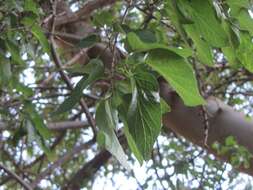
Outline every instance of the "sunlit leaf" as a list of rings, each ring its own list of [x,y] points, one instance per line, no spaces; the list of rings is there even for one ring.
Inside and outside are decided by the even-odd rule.
[[[157,49],[159,50],[152,50],[149,55],[147,59],[147,63],[155,70],[163,76],[176,91],[180,96],[183,100],[186,105],[190,106],[194,106],[202,104],[205,102],[204,100],[199,93],[196,79],[192,68],[183,58],[172,52],[167,50],[161,50]]]
[[[209,65],[207,66],[212,66],[214,64],[213,59],[212,49],[210,45],[207,42],[200,38],[200,37],[194,26],[195,25],[185,25],[185,27],[184,27],[189,36],[191,37],[193,41],[195,46],[196,46],[197,55],[200,61],[204,64]]]
[[[129,34],[128,32],[127,38],[128,42],[133,50],[138,51],[148,51],[154,49],[166,49],[174,52],[183,57],[188,57],[192,55],[192,51],[189,49],[183,48],[185,49],[179,48],[169,47],[163,44],[157,43],[147,43],[141,40],[135,33],[131,32]]]

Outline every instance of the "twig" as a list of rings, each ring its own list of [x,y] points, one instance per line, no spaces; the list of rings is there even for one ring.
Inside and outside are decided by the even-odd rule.
[[[120,33],[116,33],[113,44],[112,53],[113,56],[112,61],[111,70],[112,78],[111,76],[112,80],[112,84],[113,84],[113,80],[115,72],[116,60],[116,46],[119,34]],[[132,0],[130,0],[128,3],[128,4],[124,12],[121,20],[121,24],[123,24],[125,20],[130,7],[132,6]]]
[[[20,177],[15,173],[11,171],[3,165],[0,163],[0,169],[2,169],[9,175],[14,179],[27,190],[33,190],[33,188]]]
[[[62,64],[60,59],[56,51],[56,45],[55,47],[54,37],[52,36],[50,36],[51,46],[51,51],[54,62],[59,70],[61,77],[65,83],[67,85],[68,89],[72,91],[74,89],[70,81],[70,79],[62,69]],[[89,113],[89,109],[85,101],[81,98],[80,102],[79,102],[86,116],[88,121],[91,126],[94,135],[94,139],[96,136],[96,126],[95,121],[90,112]],[[52,31],[53,34],[55,31],[55,23],[54,19],[56,14],[55,13],[55,5],[53,8],[54,11],[53,14]]]
[[[71,151],[66,153],[66,154],[62,156],[56,161],[41,173],[40,174],[34,181],[31,185],[34,189],[40,181],[57,168],[61,166],[61,165],[65,163],[72,158],[77,154],[79,154],[82,150],[86,149],[92,145],[96,141],[93,139],[84,144],[77,146],[73,147]]]

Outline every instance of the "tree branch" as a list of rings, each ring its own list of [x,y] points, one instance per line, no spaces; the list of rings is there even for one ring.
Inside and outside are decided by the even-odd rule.
[[[85,128],[89,126],[89,123],[86,121],[60,121],[62,122],[57,122],[49,123],[47,126],[49,130],[56,131],[63,131],[69,129],[76,129]],[[13,129],[15,128],[9,128],[7,123],[1,122],[0,120],[0,131]]]
[[[66,84],[70,91],[74,89],[70,81],[70,79],[67,75],[62,69],[62,64],[60,59],[56,51],[55,43],[54,41],[54,37],[52,36],[50,36],[51,46],[51,51],[54,62],[59,70],[59,72],[63,80]],[[81,106],[85,114],[90,125],[92,129],[94,134],[94,139],[96,135],[96,126],[95,121],[91,114],[87,105],[83,98],[81,98],[80,103]],[[53,20],[52,33],[56,32],[55,31],[55,20]]]
[[[160,94],[163,99],[171,106],[171,112],[167,113],[163,116],[163,122],[164,126],[170,129],[194,143],[206,149],[211,153],[222,160],[230,162],[230,153],[226,153],[223,155],[219,155],[215,150],[211,148],[213,143],[217,142],[223,145],[227,137],[233,136],[238,144],[248,149],[249,153],[253,154],[253,145],[252,141],[253,131],[253,121],[246,119],[244,115],[241,113],[236,112],[233,108],[227,105],[220,100],[214,97],[210,97],[205,101],[207,102],[205,106],[208,114],[208,118],[210,125],[208,141],[208,148],[204,147],[203,140],[204,134],[202,117],[199,114],[201,107],[202,106],[190,107],[185,106],[183,102],[179,96],[169,88],[168,84],[159,80],[160,86]],[[249,174],[253,176],[253,159],[251,158],[249,168],[239,167],[238,170]]]
[[[62,190],[67,190],[74,189],[72,190],[79,189],[80,189],[81,185],[83,182],[84,181],[91,178],[101,167],[102,166],[110,159],[111,155],[109,152],[104,150],[97,155],[91,160],[84,165],[69,181],[68,184],[65,185]]]
[[[57,168],[61,166],[63,164],[72,159],[75,155],[80,153],[83,150],[89,148],[93,143],[94,145],[95,140],[93,139],[84,144],[75,146],[72,150],[68,152],[64,155],[59,158],[61,159],[59,159],[52,164],[46,169],[41,173],[40,173],[31,185],[31,187],[35,188],[39,182],[43,179],[53,171]]]
[[[9,175],[14,179],[27,190],[33,190],[33,188],[20,177],[15,173],[11,171],[3,165],[1,163],[0,165],[0,169],[2,169]]]
[[[55,22],[55,26],[63,25],[69,23],[78,21],[82,19],[88,18],[95,10],[114,4],[117,0],[90,0],[85,3],[83,7],[78,10],[77,12],[69,14],[66,14],[62,16],[56,18]]]

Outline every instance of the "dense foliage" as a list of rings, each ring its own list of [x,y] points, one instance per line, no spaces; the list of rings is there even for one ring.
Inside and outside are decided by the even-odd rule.
[[[84,36],[79,36],[61,28],[53,26],[58,18],[65,15],[55,13],[56,2],[38,0],[2,0],[0,4],[0,169],[0,189],[21,189],[27,184],[28,188],[49,189],[71,188],[72,184],[89,189],[102,187],[102,182],[117,189],[182,189],[186,188],[205,189],[237,188],[238,173],[228,165],[217,160],[199,147],[194,145],[172,132],[162,127],[162,115],[171,109],[159,95],[159,80],[166,80],[187,106],[205,105],[206,96],[216,96],[236,109],[244,112],[247,118],[252,115],[253,42],[252,44],[253,24],[250,0],[143,0],[118,1],[106,7],[95,8],[89,18],[81,22],[88,22],[96,31]],[[228,137],[224,144],[217,143],[212,146],[220,154],[230,151],[234,152],[230,160],[234,168],[241,166],[248,167],[252,155],[232,137]],[[99,52],[83,65],[70,59],[75,56],[71,52],[91,51],[96,44],[105,44],[104,53],[108,50],[111,56],[109,63],[102,57],[103,52]],[[90,1],[65,1],[72,10],[78,11]],[[64,41],[64,35],[76,40],[69,49],[62,48],[57,41]],[[251,188],[250,184],[244,181],[245,188]],[[44,27],[51,18],[50,27]],[[110,154],[114,156],[109,162]]]

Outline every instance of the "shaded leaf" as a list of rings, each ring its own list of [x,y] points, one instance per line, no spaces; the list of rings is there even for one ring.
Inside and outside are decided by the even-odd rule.
[[[26,125],[28,136],[28,142],[31,144],[35,141],[47,156],[50,161],[54,161],[56,158],[55,152],[54,152],[48,148],[48,147],[45,143],[45,139],[43,139],[34,126],[33,121],[28,120],[26,121]]]
[[[161,128],[161,109],[160,104],[154,101],[148,100],[147,100],[141,92],[138,92],[136,97],[135,93],[134,91],[133,96],[128,112],[128,121],[127,119],[129,133],[130,133],[139,151],[143,157],[145,159],[149,159],[150,157],[151,152],[156,139],[160,132]],[[131,143],[131,138],[130,141]]]
[[[91,46],[100,41],[99,35],[98,37],[96,34],[92,34],[88,36],[80,40],[80,42],[76,45],[81,48],[86,48]]]
[[[29,28],[31,32],[37,39],[40,43],[43,48],[43,49],[48,55],[52,54],[50,52],[50,47],[47,39],[41,27],[37,24],[35,19],[30,17],[24,17],[26,18],[22,19],[22,23],[27,27]]]
[[[24,109],[28,117],[38,132],[43,138],[44,139],[49,139],[51,137],[51,133],[49,129],[46,126],[43,120],[39,114],[37,112],[34,107],[32,103],[28,102],[26,102],[24,106],[25,106]]]
[[[77,84],[69,97],[62,103],[54,114],[59,114],[63,113],[72,109],[81,98],[83,94],[83,90],[89,86],[89,85],[100,77],[101,77],[104,71],[104,67],[102,62],[98,59],[92,59],[89,64],[92,64],[93,66],[92,70],[89,75],[88,78],[86,76],[81,79]]]
[[[24,63],[24,62],[21,57],[20,54],[18,46],[13,42],[11,40],[7,39],[6,38],[5,43],[7,48],[11,55],[11,58],[15,63],[23,65]]]
[[[26,11],[30,11],[34,13],[34,14],[38,14],[38,11],[36,3],[35,4],[34,0],[25,0],[24,6],[24,10]]]
[[[130,170],[130,167],[127,161],[127,158],[119,141],[114,131],[115,127],[115,122],[113,119],[113,111],[110,105],[109,104],[109,100],[102,100],[98,105],[96,111],[96,117],[95,117],[98,128],[103,132],[104,136],[100,138],[100,142],[104,143],[105,148],[113,155],[114,155],[121,164],[128,170]]]

